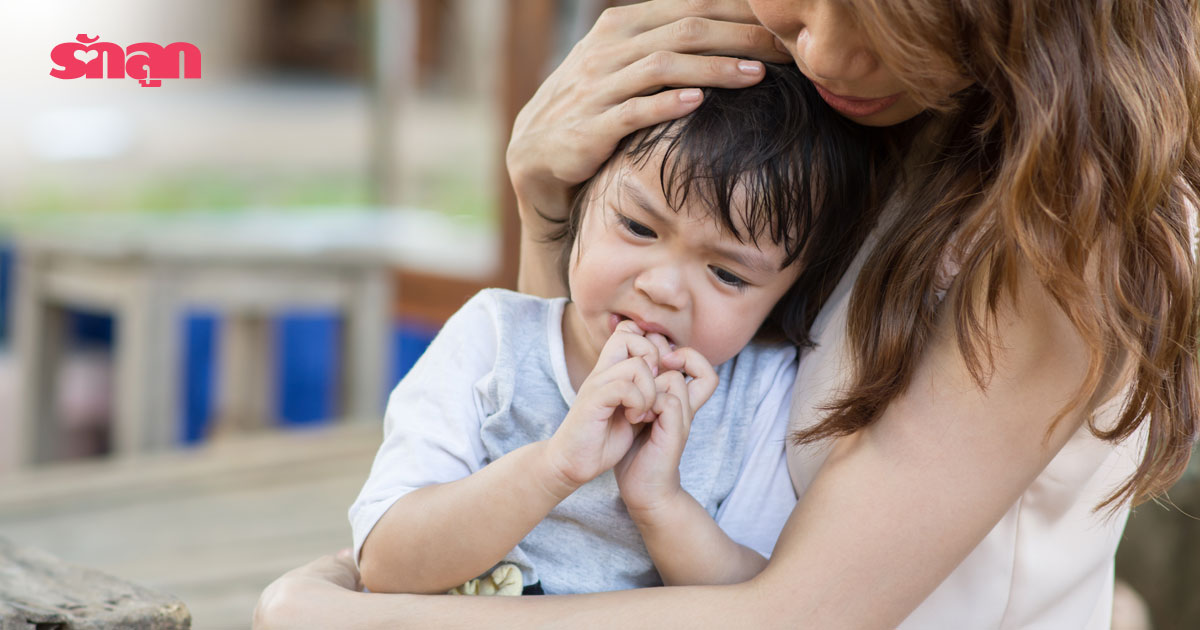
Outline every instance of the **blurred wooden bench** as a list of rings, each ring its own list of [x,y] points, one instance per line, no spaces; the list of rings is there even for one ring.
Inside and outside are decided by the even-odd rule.
[[[381,423],[343,423],[310,429],[235,435],[191,449],[135,455],[121,459],[78,460],[20,470],[0,481],[0,533],[21,547],[44,549],[67,562],[83,565],[178,598],[190,611],[196,628],[249,628],[253,606],[261,590],[282,572],[352,544],[346,511],[365,481],[382,436]]]
[[[18,263],[15,333],[20,384],[16,431],[7,460],[23,464],[54,459],[58,428],[51,408],[54,368],[62,350],[67,307],[110,312],[115,319],[113,449],[117,456],[164,448],[178,442],[181,320],[189,308],[209,309],[225,316],[218,417],[222,423],[241,428],[266,425],[271,393],[269,317],[289,308],[332,309],[345,321],[342,418],[372,419],[381,416],[390,325],[393,258],[388,237],[394,226],[388,213],[348,212],[320,215],[293,212],[225,213],[165,217],[129,216],[78,217],[79,225],[16,236]]]

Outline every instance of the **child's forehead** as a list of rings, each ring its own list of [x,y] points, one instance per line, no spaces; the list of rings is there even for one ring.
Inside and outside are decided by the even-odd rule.
[[[733,231],[724,221],[720,220],[715,206],[706,200],[707,191],[700,190],[690,191],[683,203],[676,205],[669,203],[664,192],[657,165],[650,161],[639,166],[630,162],[614,170],[604,194],[613,197],[617,206],[627,211],[632,207],[657,222],[685,227],[695,237],[694,248],[740,254],[738,258],[766,259],[761,266],[777,270],[787,256],[785,250],[766,236],[754,234],[748,229],[743,215],[747,207],[745,194],[740,194],[731,202]]]
[[[634,161],[625,157],[623,163],[617,163],[606,191],[622,201],[627,202],[654,215],[662,215],[663,220],[711,223],[726,237],[737,241],[750,240],[747,227],[748,197],[743,187],[737,186],[731,191],[729,220],[733,223],[734,231],[730,230],[712,198],[712,191],[705,188],[701,182],[693,182],[691,190],[674,190],[670,200],[664,186],[660,163],[653,160]]]

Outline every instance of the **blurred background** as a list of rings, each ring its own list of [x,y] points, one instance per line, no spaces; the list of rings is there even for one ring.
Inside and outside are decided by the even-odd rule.
[[[609,2],[537,0],[51,0],[0,3],[0,74],[5,84],[0,110],[0,537],[177,596],[191,608],[196,628],[247,628],[256,594],[283,570],[350,544],[346,513],[371,464],[386,394],[419,355],[446,317],[480,287],[515,286],[515,213],[502,155],[515,112]],[[82,35],[125,48],[137,42],[193,44],[202,54],[201,78],[163,78],[160,87],[142,87],[134,78],[53,79],[51,50]],[[99,60],[106,75],[122,65],[107,53]]]
[[[0,537],[178,596],[190,607],[196,628],[246,628],[257,593],[284,570],[350,543],[345,512],[369,470],[386,393],[414,362],[446,317],[482,286],[515,286],[517,223],[502,156],[514,115],[610,0],[46,0],[0,3],[0,75],[5,85],[0,109]],[[1196,521],[1151,504],[1137,510],[1121,552],[1121,569],[1161,628],[1200,628],[1200,527]],[[50,51],[83,35],[116,44],[188,42],[202,53],[202,75],[143,88],[134,78],[52,79]],[[1200,515],[1200,499],[1194,471],[1173,496],[1180,507]]]

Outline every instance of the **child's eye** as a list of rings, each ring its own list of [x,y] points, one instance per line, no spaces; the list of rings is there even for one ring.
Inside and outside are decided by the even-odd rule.
[[[748,284],[746,281],[735,275],[721,268],[714,266],[710,268],[719,281],[730,286],[740,289],[745,288]]]
[[[657,236],[655,232],[646,226],[626,217],[622,216],[620,218],[626,229],[632,234],[640,238],[653,238]]]

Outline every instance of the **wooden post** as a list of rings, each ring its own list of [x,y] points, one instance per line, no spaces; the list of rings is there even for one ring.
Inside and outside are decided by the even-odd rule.
[[[372,23],[370,58],[371,125],[370,130],[370,169],[372,202],[380,207],[396,206],[399,202],[397,145],[397,115],[404,89],[412,87],[415,19],[416,15],[414,0],[370,0]]]
[[[505,24],[500,89],[502,141],[501,146],[501,175],[498,179],[501,244],[501,260],[495,285],[515,289],[516,285],[520,239],[520,226],[515,195],[504,163],[503,154],[511,134],[512,126],[519,111],[535,92],[549,70],[547,66],[554,41],[556,6],[555,0],[515,0],[509,3]]]

